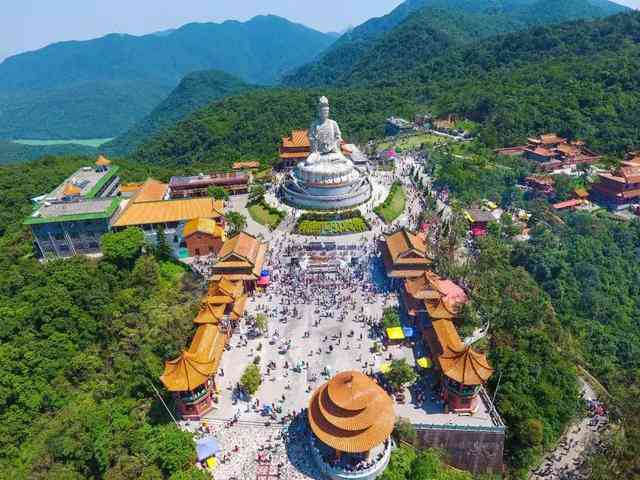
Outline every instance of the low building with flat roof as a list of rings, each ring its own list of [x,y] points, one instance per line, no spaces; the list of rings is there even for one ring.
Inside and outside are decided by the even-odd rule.
[[[170,194],[171,198],[192,198],[209,196],[208,190],[212,187],[222,187],[230,194],[243,194],[248,193],[250,179],[250,175],[241,170],[236,172],[203,174],[195,176],[175,176],[170,179],[169,186]]]
[[[34,211],[23,223],[30,226],[38,255],[47,258],[61,258],[79,255],[100,254],[100,237],[110,230],[112,220],[119,210],[120,200],[117,196],[120,180],[118,174],[119,168],[111,164],[110,160],[100,156],[94,166],[81,167],[52,191],[33,199]]]

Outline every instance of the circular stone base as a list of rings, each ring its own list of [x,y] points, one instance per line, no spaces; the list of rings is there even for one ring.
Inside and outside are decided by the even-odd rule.
[[[282,187],[283,198],[285,203],[295,208],[311,210],[340,210],[354,208],[366,202],[370,199],[372,191],[372,187],[367,177],[362,176],[352,183],[340,185],[306,185],[299,182],[293,177],[289,178]]]

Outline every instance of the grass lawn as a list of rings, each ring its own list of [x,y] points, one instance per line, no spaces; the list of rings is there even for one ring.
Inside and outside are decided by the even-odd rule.
[[[406,195],[404,190],[399,184],[396,188],[395,184],[389,195],[383,204],[375,208],[375,212],[380,216],[385,223],[390,224],[402,214],[406,206]]]
[[[272,213],[267,210],[263,205],[258,203],[250,206],[248,208],[249,213],[253,220],[262,225],[275,229],[279,225],[282,220],[283,216]]]
[[[430,147],[438,143],[449,142],[446,138],[431,134],[425,133],[419,133],[417,134],[399,138],[393,142],[385,142],[378,145],[378,151],[382,151],[398,147],[404,150],[412,150],[418,148],[423,144],[425,144]]]

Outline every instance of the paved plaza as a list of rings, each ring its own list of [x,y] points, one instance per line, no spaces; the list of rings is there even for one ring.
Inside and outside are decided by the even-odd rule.
[[[265,267],[270,273],[270,283],[265,291],[255,292],[222,360],[216,381],[220,395],[217,405],[206,417],[206,427],[222,446],[221,462],[214,472],[216,480],[256,478],[321,479],[307,448],[306,408],[313,391],[340,371],[357,370],[372,375],[378,373],[382,365],[394,359],[405,359],[414,367],[416,358],[429,355],[419,337],[409,344],[384,346],[384,333],[380,323],[385,308],[398,306],[398,296],[386,276],[378,246],[383,233],[402,227],[415,228],[424,205],[420,194],[411,183],[409,174],[417,160],[410,155],[402,158],[395,172],[378,172],[372,175],[373,195],[369,203],[359,208],[372,227],[370,232],[334,237],[302,237],[291,232],[300,212],[280,204],[275,195],[278,179],[267,194],[268,202],[287,211],[287,217],[276,230],[270,231],[249,218],[246,230],[270,243]],[[396,416],[410,419],[414,424],[443,425],[493,426],[493,422],[483,402],[479,411],[473,416],[446,415],[442,403],[432,390],[436,378],[426,372],[414,386],[404,391],[404,399],[396,402]],[[394,180],[401,180],[407,193],[407,209],[392,225],[384,225],[373,212],[373,207],[383,201]],[[254,361],[259,365],[263,381],[256,394],[247,399],[238,387],[245,368]],[[259,313],[265,315],[268,321],[267,331],[258,335],[254,320]],[[246,215],[246,196],[232,199],[230,208]],[[191,429],[199,427],[192,421]]]

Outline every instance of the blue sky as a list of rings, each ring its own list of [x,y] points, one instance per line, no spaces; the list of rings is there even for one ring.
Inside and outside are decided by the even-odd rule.
[[[383,15],[400,4],[403,0],[3,0],[0,16],[0,59],[19,52],[36,49],[56,41],[90,39],[114,32],[136,34],[143,34],[179,26],[187,22],[223,21],[229,19],[246,20],[256,15],[272,13],[323,31],[339,31],[351,25],[357,25],[371,17]]]
[[[10,55],[24,51],[36,49],[57,41],[95,38],[111,32],[142,34],[179,26],[192,21],[222,21],[228,19],[245,20],[259,14],[272,13],[323,31],[339,31],[351,25],[357,25],[369,18],[386,14],[403,0],[4,0],[0,16],[0,60]],[[636,8],[640,7],[640,0],[616,0],[622,3]]]

